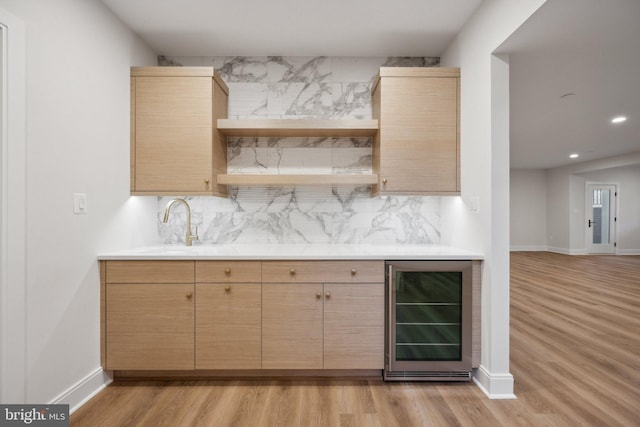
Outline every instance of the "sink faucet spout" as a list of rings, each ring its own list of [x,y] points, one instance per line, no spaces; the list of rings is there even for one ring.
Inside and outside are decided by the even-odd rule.
[[[169,213],[171,208],[174,204],[179,203],[183,204],[186,210],[186,222],[187,220],[186,229],[185,242],[186,246],[192,246],[192,242],[199,239],[196,226],[195,234],[191,234],[191,211],[188,203],[183,199],[177,198],[171,200],[167,205],[164,212],[163,223],[168,223]]]

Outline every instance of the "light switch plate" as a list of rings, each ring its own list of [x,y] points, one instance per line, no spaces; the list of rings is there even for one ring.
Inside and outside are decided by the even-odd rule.
[[[74,214],[84,214],[88,213],[87,200],[87,195],[84,193],[75,193],[73,194],[74,200]]]
[[[479,198],[478,196],[474,196],[470,198],[469,208],[472,214],[480,214]]]

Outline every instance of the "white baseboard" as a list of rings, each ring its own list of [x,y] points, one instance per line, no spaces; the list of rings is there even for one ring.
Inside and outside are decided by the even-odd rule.
[[[586,249],[572,249],[553,247],[548,247],[546,251],[557,253],[568,255],[589,255]],[[617,249],[615,255],[640,255],[640,249]],[[512,251],[515,249],[511,249]]]
[[[617,252],[618,255],[640,255],[640,249],[618,249]]]
[[[510,374],[492,374],[482,365],[477,369],[476,369],[472,378],[475,384],[491,399],[516,399],[514,392],[514,377]]]
[[[542,246],[528,245],[514,245],[510,247],[510,251],[516,252],[519,251],[547,251],[548,249],[547,245]]]
[[[555,247],[549,246],[548,248],[547,246],[547,251],[557,253],[568,255],[586,255],[588,254],[586,250],[587,249],[572,249]]]
[[[53,404],[69,404],[70,415],[102,390],[113,381],[111,372],[99,368],[61,394],[50,403]]]

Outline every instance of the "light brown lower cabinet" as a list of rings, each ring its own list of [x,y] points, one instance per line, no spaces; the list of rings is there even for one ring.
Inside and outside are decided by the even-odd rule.
[[[327,369],[335,370],[382,369],[384,362],[384,263],[376,261],[299,262],[181,261],[101,261],[102,362],[105,369],[123,371],[151,370],[160,371],[180,370]],[[344,283],[326,283],[326,277],[344,280]]]
[[[194,370],[194,261],[102,261],[101,272],[101,309],[102,363],[105,369],[114,370]]]
[[[189,370],[194,369],[194,304],[193,299],[194,283],[179,284],[129,283],[113,283],[106,286],[106,368],[120,370]]]
[[[196,369],[206,369],[210,370],[221,369],[229,370],[238,369],[261,369],[261,261],[229,261],[207,260],[195,262],[196,290],[195,363]]]
[[[262,343],[263,347],[262,362],[262,369],[322,369],[323,365],[323,315],[322,284],[306,283],[265,283],[263,287],[262,322]]]
[[[384,283],[335,284],[291,283],[265,283],[263,287],[263,346],[262,369],[382,369],[384,365]]]
[[[260,369],[261,365],[261,283],[197,283],[196,288],[196,326],[195,330],[196,360],[195,365],[196,369]]]
[[[324,369],[382,369],[384,365],[384,283],[370,283],[348,284],[324,284]]]

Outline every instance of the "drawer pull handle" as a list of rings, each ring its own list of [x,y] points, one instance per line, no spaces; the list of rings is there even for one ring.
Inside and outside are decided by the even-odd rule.
[[[386,185],[388,181],[385,177],[382,181],[383,185]]]
[[[191,299],[193,297],[193,293],[192,292],[188,292],[186,295],[187,300],[188,299]]]
[[[351,275],[354,276],[357,274],[357,270],[355,268],[351,270]]]
[[[330,292],[327,292],[325,296],[327,300],[328,299],[332,296],[331,295]]]
[[[296,270],[292,268],[290,271],[290,275],[293,276],[297,275],[296,274]]]
[[[229,292],[231,288],[229,287],[231,286],[225,286],[225,292]]]
[[[229,276],[231,275],[231,271],[230,268],[226,268],[225,271],[225,275]]]
[[[321,298],[321,293],[319,292],[316,293],[316,297],[317,299]]]

